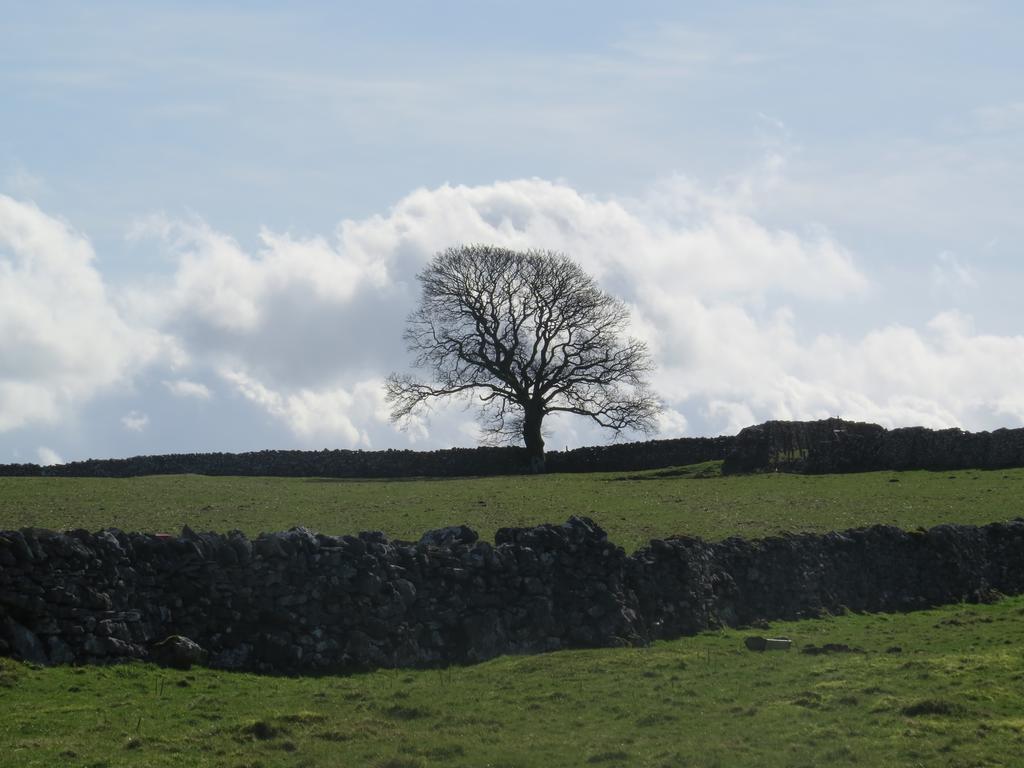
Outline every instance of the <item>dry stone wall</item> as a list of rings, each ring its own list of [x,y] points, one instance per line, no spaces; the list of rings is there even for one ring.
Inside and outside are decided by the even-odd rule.
[[[215,667],[273,672],[319,671],[372,667],[425,666],[480,661],[501,654],[640,644],[724,625],[741,625],[757,620],[807,617],[838,610],[903,610],[1024,591],[1024,520],[978,527],[949,525],[912,533],[882,526],[839,533],[709,543],[693,537],[654,541],[629,557],[591,520],[572,518],[564,524],[499,530],[492,545],[464,526],[428,532],[417,543],[393,541],[376,532],[334,538],[300,528],[250,539],[239,533],[166,536],[115,531],[61,533],[30,529],[0,533],[0,653],[41,663],[78,663],[161,658],[168,636],[184,635],[200,646],[203,662]]]
[[[888,430],[876,424],[831,419],[807,422],[771,421],[744,429],[736,436],[658,440],[548,452],[547,469],[552,472],[635,471],[724,459],[724,474],[772,471],[820,473],[924,469],[938,470],[1024,468],[1024,428],[972,433],[957,429],[935,430],[918,427]],[[115,459],[94,459],[53,466],[29,464],[0,464],[0,476],[111,477],[189,473],[211,475],[318,477],[440,477],[528,473],[530,464],[525,449],[510,446],[430,451],[386,450],[265,451],[242,453],[167,454]]]
[[[525,449],[517,447],[482,447],[424,451],[398,450],[369,451],[355,450],[325,450],[319,451],[275,450],[241,453],[197,453],[140,456],[121,459],[94,459],[58,465],[14,464],[0,465],[0,476],[107,477],[126,477],[160,474],[198,474],[228,476],[366,477],[461,476],[515,474],[529,471],[530,463]],[[732,448],[733,437],[683,438],[611,445],[547,452],[547,468],[554,472],[630,471],[688,464],[725,458]]]
[[[828,419],[816,421],[771,421],[744,429],[736,436],[722,468],[726,474],[765,471],[779,471],[811,474],[889,470],[908,470],[1001,469],[1024,466],[1024,428],[971,433],[958,429],[931,430],[920,426],[888,430],[876,424]]]

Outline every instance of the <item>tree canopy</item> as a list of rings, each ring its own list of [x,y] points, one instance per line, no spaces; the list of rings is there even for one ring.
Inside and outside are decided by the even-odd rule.
[[[625,335],[630,315],[624,302],[602,291],[583,269],[563,253],[534,250],[522,252],[485,245],[454,247],[437,254],[417,276],[421,287],[420,303],[408,320],[404,336],[415,367],[429,373],[426,381],[407,375],[392,375],[387,382],[387,397],[392,406],[392,419],[399,422],[423,410],[433,398],[474,397],[480,406],[481,426],[492,439],[505,442],[524,441],[535,471],[543,470],[544,444],[542,426],[545,415],[560,412],[581,415],[616,433],[626,430],[653,432],[660,405],[644,378],[653,368],[645,343]]]

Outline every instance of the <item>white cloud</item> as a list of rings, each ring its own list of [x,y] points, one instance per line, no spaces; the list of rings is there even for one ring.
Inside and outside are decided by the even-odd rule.
[[[745,427],[756,423],[757,419],[750,407],[744,403],[738,402],[732,402],[710,399],[706,406],[706,412],[712,422],[720,424],[719,434],[735,434]]]
[[[236,370],[223,370],[222,375],[243,397],[267,411],[270,415],[280,420],[294,433],[304,438],[326,438],[343,441],[346,448],[371,448],[372,444],[368,433],[355,422],[361,421],[363,426],[386,421],[388,417],[383,398],[383,381],[378,379],[360,382],[350,390],[338,387],[317,390],[303,389],[288,393],[282,393],[274,390],[244,372]]]
[[[669,346],[659,330],[690,303],[763,302],[773,296],[828,300],[861,294],[867,285],[849,253],[821,231],[809,237],[763,227],[744,211],[751,191],[749,183],[711,192],[684,178],[674,178],[659,185],[644,199],[625,201],[588,197],[565,185],[537,179],[416,190],[398,202],[386,215],[341,222],[333,240],[261,232],[258,252],[248,253],[234,240],[199,222],[174,222],[158,217],[141,224],[135,235],[157,235],[177,260],[177,271],[165,285],[136,290],[132,303],[152,324],[178,336],[192,357],[219,371],[246,399],[289,425],[295,435],[334,434],[351,446],[443,436],[466,442],[464,409],[440,409],[429,424],[422,420],[402,438],[393,434],[379,402],[368,410],[354,398],[361,387],[409,364],[401,339],[402,325],[416,298],[414,275],[435,252],[458,243],[489,242],[516,248],[545,248],[564,251],[575,257],[609,289],[638,307],[637,322],[665,360],[686,358],[687,344]],[[678,408],[664,426],[674,435],[688,427]],[[584,425],[571,434],[578,440],[596,434]]]
[[[250,254],[234,240],[200,222],[172,222],[158,216],[139,225],[134,236],[154,235],[166,245],[178,266],[170,282],[138,288],[127,293],[134,314],[146,325],[158,327],[178,338],[196,359],[215,370],[226,366],[243,368],[263,381],[297,387],[323,384],[345,374],[360,376],[380,375],[383,353],[395,362],[408,299],[387,271],[395,255],[371,242],[345,243],[342,237],[298,239],[286,234],[261,231],[259,250]]]
[[[148,415],[137,411],[132,411],[122,417],[120,421],[122,425],[126,430],[136,432],[143,432],[149,423],[149,419]]]
[[[547,248],[570,253],[607,288],[633,306],[635,333],[648,340],[658,366],[653,382],[669,408],[661,422],[666,437],[693,430],[728,433],[765,418],[816,418],[834,415],[897,424],[992,426],[997,420],[1024,419],[1016,389],[1019,338],[977,336],[962,315],[943,314],[922,330],[887,323],[859,338],[807,334],[792,304],[859,301],[871,287],[852,254],[821,228],[800,232],[768,227],[754,218],[759,196],[771,188],[771,179],[738,177],[725,187],[711,190],[678,176],[660,183],[639,200],[598,199],[561,184],[537,179],[415,190],[382,216],[342,221],[333,240],[261,233],[259,252],[249,254],[231,239],[201,224],[165,222],[161,234],[179,260],[178,271],[164,290],[141,296],[138,303],[156,308],[161,329],[178,333],[193,357],[218,370],[239,394],[305,439],[332,438],[354,447],[406,442],[429,446],[477,438],[464,407],[441,408],[401,437],[390,427],[380,385],[383,375],[409,365],[400,340],[402,323],[415,301],[414,273],[437,251],[457,243],[488,242],[515,248]],[[603,433],[583,420],[553,419],[549,429],[551,445],[601,441]],[[974,272],[950,254],[942,255],[933,279],[969,284]],[[772,177],[781,169],[770,163],[763,172]]]
[[[680,437],[686,435],[688,427],[688,420],[683,414],[673,408],[666,408],[658,415],[658,431],[659,437],[666,438]]]
[[[305,301],[348,302],[367,284],[378,286],[387,280],[383,266],[372,255],[354,248],[341,252],[323,238],[297,240],[286,234],[279,234],[264,230],[260,232],[261,249],[254,255],[247,254],[233,238],[215,231],[201,221],[170,221],[163,217],[154,217],[136,224],[131,234],[134,239],[155,235],[164,241],[178,260],[178,268],[173,282],[150,309],[157,311],[153,319],[195,319],[215,330],[234,333],[247,333],[261,329],[274,319],[267,316],[268,306],[285,293],[297,292]]]
[[[212,399],[212,391],[205,384],[185,379],[163,381],[165,386],[174,396],[184,398],[192,398],[204,400]]]
[[[38,463],[43,466],[48,466],[65,463],[63,459],[56,451],[44,446],[41,446],[37,449]]]
[[[723,346],[742,339],[744,355],[698,358],[691,367],[668,368],[659,372],[662,379],[679,379],[688,398],[708,403],[709,415],[722,419],[725,432],[769,418],[821,418],[835,415],[893,426],[921,425],[933,427],[965,426],[976,430],[1024,423],[1024,395],[1019,384],[1024,378],[1024,336],[1002,337],[975,333],[966,315],[948,311],[933,318],[923,331],[897,325],[884,326],[857,340],[823,335],[806,344],[800,343],[792,328],[784,324],[763,327],[749,326],[744,333],[723,324],[713,334]]]
[[[761,297],[772,292],[820,299],[855,295],[866,288],[866,278],[854,267],[851,255],[823,232],[809,238],[784,230],[770,230],[744,212],[746,186],[739,182],[734,189],[710,193],[686,178],[676,177],[658,185],[647,198],[631,201],[603,200],[583,195],[568,186],[538,179],[504,182],[479,187],[445,186],[433,190],[419,189],[398,203],[387,218],[376,217],[360,222],[344,221],[341,232],[344,245],[363,251],[373,248],[393,264],[390,275],[406,273],[393,267],[417,266],[436,251],[457,243],[488,242],[514,248],[546,248],[568,252],[613,289],[645,293],[656,285],[662,291],[706,297],[721,296]],[[411,264],[398,262],[399,255],[416,254]]]
[[[0,417],[46,419],[134,376],[144,366],[187,358],[196,378],[216,375],[240,398],[309,447],[326,444],[368,448],[415,444],[424,448],[475,442],[479,436],[466,403],[440,406],[402,435],[389,423],[382,378],[409,365],[400,332],[416,297],[415,274],[435,252],[457,243],[488,242],[516,248],[550,248],[571,254],[609,290],[631,303],[636,334],[649,342],[655,360],[654,389],[666,400],[662,435],[727,433],[768,418],[818,418],[836,415],[896,425],[991,427],[1024,422],[1024,338],[977,332],[967,314],[945,311],[918,328],[885,321],[860,336],[809,332],[803,316],[809,306],[824,314],[836,303],[857,303],[874,289],[853,255],[821,228],[798,232],[765,226],[754,215],[765,185],[743,178],[711,191],[685,178],[672,178],[638,199],[595,198],[561,184],[536,179],[416,190],[383,215],[342,222],[332,237],[302,238],[264,231],[255,252],[200,222],[148,221],[143,228],[167,245],[177,264],[171,276],[132,289],[122,313],[107,298],[85,240],[29,205],[15,210],[60,243],[35,249],[53,262],[36,285],[29,267],[2,266],[0,289],[17,274],[9,296],[34,295],[37,314],[78,301],[68,318],[24,342],[15,333],[0,341],[36,366],[11,367],[21,375],[0,377]],[[551,418],[547,438],[552,447],[597,443],[607,436],[585,419]],[[968,285],[976,273],[953,255],[940,256],[932,279]],[[172,397],[210,398],[209,386],[164,372],[163,386]],[[133,411],[122,422],[127,429],[144,430],[147,416]],[[11,252],[25,254],[32,248],[8,234]],[[48,295],[61,280],[77,288]],[[61,346],[65,327],[75,343]]]
[[[102,278],[94,265],[94,252],[85,237],[33,206],[0,194],[0,408],[0,432],[32,424],[54,423],[96,394],[126,385],[141,368],[158,360],[174,361],[180,354],[168,338],[148,328],[127,323],[109,295]]]

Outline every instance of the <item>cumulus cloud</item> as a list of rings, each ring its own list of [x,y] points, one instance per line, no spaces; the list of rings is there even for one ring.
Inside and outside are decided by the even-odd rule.
[[[48,466],[65,463],[63,459],[56,451],[44,446],[40,446],[37,450],[38,463],[43,466]]]
[[[921,425],[935,427],[964,426],[977,429],[1024,423],[1020,385],[1024,371],[1024,336],[1005,337],[975,333],[968,316],[948,311],[933,318],[922,331],[890,323],[856,340],[823,335],[801,344],[790,323],[751,329],[750,347],[763,346],[764,354],[752,358],[745,371],[739,368],[733,375],[750,377],[747,383],[735,378],[729,386],[729,374],[715,367],[714,359],[701,361],[693,371],[677,370],[679,376],[700,378],[691,391],[698,401],[707,401],[712,416],[727,416],[729,429],[769,418],[820,418],[835,416],[873,421],[889,426]]]
[[[409,364],[401,342],[402,325],[416,298],[415,274],[435,252],[454,244],[484,242],[515,248],[544,248],[567,252],[633,308],[634,332],[649,342],[658,367],[653,383],[668,405],[661,426],[666,437],[690,431],[731,432],[765,418],[816,418],[834,415],[898,424],[989,426],[1001,419],[1024,419],[1015,387],[1018,338],[978,336],[964,316],[943,314],[921,329],[885,323],[859,338],[808,333],[794,307],[856,301],[870,291],[870,280],[851,253],[820,227],[799,232],[769,227],[756,220],[757,196],[766,186],[743,178],[713,190],[679,176],[655,185],[644,197],[629,200],[588,196],[564,184],[535,179],[415,190],[383,215],[341,222],[332,238],[301,238],[264,231],[254,253],[202,223],[161,221],[148,225],[177,259],[177,272],[162,289],[137,296],[138,304],[150,308],[153,325],[180,338],[194,359],[207,361],[237,393],[303,438],[330,436],[354,447],[418,441],[438,445],[475,439],[471,411],[442,407],[401,438],[388,423],[379,383],[383,376]],[[549,431],[554,445],[600,441],[605,435],[584,420],[552,419]],[[968,284],[974,273],[952,255],[942,255],[932,280]]]
[[[378,405],[368,409],[353,395],[392,370],[404,369],[408,362],[401,343],[402,326],[416,299],[415,274],[434,253],[456,243],[488,242],[515,248],[544,248],[569,252],[606,287],[636,307],[637,332],[649,338],[661,362],[688,361],[705,339],[663,334],[667,327],[692,325],[684,310],[690,305],[705,315],[711,302],[722,307],[711,312],[743,314],[734,307],[785,296],[820,302],[861,294],[868,284],[848,252],[822,230],[807,236],[762,226],[748,213],[749,184],[711,192],[684,178],[674,178],[656,186],[646,198],[634,200],[596,199],[562,184],[537,179],[415,190],[384,215],[342,222],[332,238],[297,238],[264,230],[257,250],[249,254],[238,242],[198,221],[172,221],[159,217],[141,223],[135,236],[156,236],[178,263],[169,283],[136,293],[134,305],[143,309],[152,324],[180,338],[192,357],[216,367],[235,390],[301,435],[330,431],[354,446],[371,443],[373,434],[394,440]],[[439,413],[405,435],[411,441],[446,432],[465,442],[466,414],[458,408]],[[679,434],[688,424],[677,407],[663,419],[667,433]],[[586,426],[571,436],[600,439]]]
[[[369,424],[387,422],[388,416],[383,397],[384,383],[381,379],[359,382],[350,390],[340,387],[319,390],[305,389],[284,393],[272,389],[244,372],[236,370],[223,370],[222,375],[243,397],[267,411],[270,415],[280,420],[297,435],[307,438],[318,437],[340,439],[346,447],[372,448],[372,442],[366,430],[356,423]]]
[[[667,407],[658,415],[658,432],[660,437],[665,438],[680,437],[686,435],[688,427],[688,421],[685,415],[671,407]]]
[[[254,250],[198,220],[148,219],[135,232],[138,242],[162,246],[174,260],[171,274],[122,291],[115,305],[92,264],[93,252],[83,237],[33,207],[0,198],[1,290],[15,302],[0,303],[4,368],[0,384],[0,426],[47,419],[156,365],[168,397],[210,399],[210,386],[173,372],[185,359],[196,380],[215,376],[234,400],[260,411],[302,445],[374,448],[416,444],[418,448],[473,443],[479,438],[471,402],[438,407],[402,434],[389,422],[382,378],[409,365],[400,334],[418,295],[415,275],[434,253],[454,244],[480,242],[565,251],[632,308],[634,333],[649,343],[657,366],[652,383],[667,405],[660,423],[663,436],[732,432],[763,419],[840,416],[896,425],[991,427],[1024,422],[1024,337],[979,333],[966,313],[944,312],[915,326],[880,320],[872,330],[856,335],[816,332],[805,319],[810,307],[820,316],[839,303],[855,304],[872,291],[871,280],[848,249],[821,227],[795,231],[764,225],[755,214],[765,186],[742,178],[713,190],[684,178],[672,178],[635,199],[595,198],[563,184],[536,179],[415,190],[382,215],[343,221],[330,236],[303,238],[264,230]],[[547,424],[550,447],[598,443],[607,436],[585,419],[560,417]],[[973,268],[949,254],[939,257],[932,280],[965,286],[975,278]],[[140,411],[124,417],[125,428],[143,430],[146,417]]]
[[[404,310],[409,301],[387,271],[394,254],[371,243],[346,246],[340,239],[312,238],[303,240],[267,231],[260,233],[260,248],[250,254],[233,239],[198,221],[179,222],[157,217],[140,224],[133,233],[136,238],[157,237],[178,265],[171,282],[127,292],[134,313],[146,325],[159,327],[178,338],[190,353],[216,370],[226,364],[241,366],[262,380],[302,387],[330,380],[341,372],[360,371],[362,376],[379,375],[381,349],[392,351],[401,334]]]
[[[161,216],[142,221],[131,232],[135,239],[155,234],[166,242],[179,260],[174,281],[155,304],[158,319],[180,320],[187,316],[212,329],[241,334],[265,327],[276,297],[293,291],[307,300],[346,304],[366,285],[378,286],[387,279],[382,266],[371,254],[356,250],[340,252],[323,238],[296,240],[288,235],[262,231],[259,236],[262,247],[254,254],[247,254],[233,238],[212,229],[200,220],[173,221]]]
[[[85,237],[32,205],[0,194],[0,432],[34,424],[53,423],[99,393],[128,384],[140,369],[158,360],[172,361],[181,355],[169,338],[152,329],[128,323],[113,301],[94,263],[94,251]]]

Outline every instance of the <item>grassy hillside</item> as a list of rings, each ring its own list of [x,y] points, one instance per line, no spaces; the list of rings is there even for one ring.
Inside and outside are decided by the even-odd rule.
[[[856,615],[774,625],[757,633],[790,636],[797,645],[845,644],[851,651],[821,654],[747,652],[741,631],[714,632],[640,649],[611,649],[501,658],[477,666],[438,671],[387,670],[363,675],[288,678],[196,670],[181,673],[140,664],[105,667],[40,669],[0,658],[0,764],[7,766],[211,766],[237,768],[352,765],[379,768],[558,766],[1012,766],[1024,750],[1024,717],[1019,703],[1024,684],[1024,596],[987,606],[955,606],[907,615]],[[320,480],[178,476],[129,479],[0,479],[0,528],[31,526],[176,531],[183,523],[198,529],[278,530],[300,524],[334,534],[377,528],[399,538],[416,538],[424,529],[465,521],[489,538],[499,526],[562,520],[570,514],[591,515],[629,550],[655,536],[686,532],[710,538],[888,523],[910,528],[946,522],[982,523],[1024,515],[1024,470],[944,473],[913,472],[811,477],[780,475],[718,478],[715,465],[641,473],[394,481]]]
[[[816,655],[801,653],[751,653],[742,648],[743,631],[715,632],[645,648],[563,652],[534,657],[505,657],[478,666],[438,671],[387,671],[344,677],[274,678],[196,670],[180,673],[140,664],[119,667],[38,669],[0,659],[0,742],[5,766],[327,766],[421,767],[680,766],[1016,766],[1024,747],[1024,718],[1019,701],[1024,679],[1024,598],[1012,598],[992,606],[962,606],[904,615],[861,615],[773,625],[768,633],[793,637],[798,645],[846,644],[851,651]]]
[[[426,529],[465,522],[489,539],[499,527],[562,521],[572,514],[593,516],[608,531],[612,540],[631,550],[652,538],[684,533],[716,539],[732,535],[759,536],[782,531],[826,531],[883,522],[911,529],[946,522],[985,523],[1024,515],[1024,469],[998,471],[916,472],[812,476],[778,474],[720,477],[714,464],[675,469],[633,473],[564,474],[453,479],[347,480],[166,476],[119,479],[57,478],[0,478],[0,529],[34,526],[62,529],[115,526],[127,530],[177,532],[185,523],[197,530],[225,531],[236,528],[251,534],[303,525],[332,535],[379,529],[395,538],[416,539]]]

